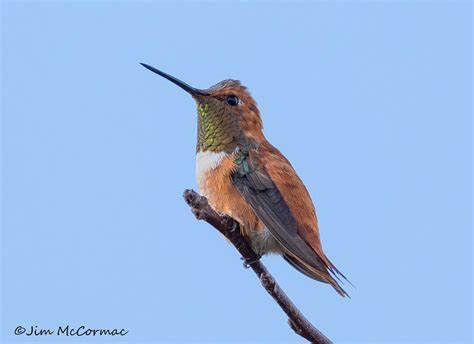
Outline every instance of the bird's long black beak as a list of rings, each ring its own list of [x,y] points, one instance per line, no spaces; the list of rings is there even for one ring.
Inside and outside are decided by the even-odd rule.
[[[175,84],[193,96],[198,95],[209,95],[206,91],[192,87],[191,86],[176,78],[153,67],[149,65],[144,63],[140,63],[142,66],[155,73],[161,76]]]

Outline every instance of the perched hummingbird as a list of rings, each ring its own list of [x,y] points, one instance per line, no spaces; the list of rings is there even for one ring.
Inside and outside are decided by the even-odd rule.
[[[200,193],[207,198],[212,208],[219,213],[227,214],[239,223],[242,234],[259,256],[269,253],[278,253],[297,270],[318,281],[331,284],[341,296],[349,296],[336,281],[339,275],[345,278],[323,252],[319,235],[316,213],[308,191],[288,160],[274,147],[265,138],[260,114],[255,101],[246,88],[239,81],[230,79],[222,81],[207,89],[199,89],[192,87],[178,79],[151,66],[141,63],[145,68],[167,79],[189,93],[197,103],[198,124],[196,152],[196,176]]]

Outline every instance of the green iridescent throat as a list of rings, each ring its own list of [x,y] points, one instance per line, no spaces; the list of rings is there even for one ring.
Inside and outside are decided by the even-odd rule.
[[[238,144],[242,136],[237,116],[227,109],[216,100],[210,98],[208,102],[198,103],[197,109],[198,115],[198,128],[197,149],[203,151],[209,150],[215,152],[219,152],[224,151],[229,153],[234,151]]]

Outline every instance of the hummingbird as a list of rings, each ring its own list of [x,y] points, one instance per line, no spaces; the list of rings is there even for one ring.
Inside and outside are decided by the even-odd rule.
[[[321,244],[315,208],[308,191],[291,164],[280,151],[264,137],[262,120],[256,102],[247,89],[238,80],[226,79],[206,89],[194,88],[182,81],[147,64],[141,63],[142,66],[175,84],[192,96],[196,103],[197,109],[196,175],[199,192],[208,199],[210,205],[216,212],[230,216],[239,223],[241,233],[259,257],[269,253],[279,254],[298,271],[315,280],[329,284],[342,296],[349,296],[337,281],[346,278],[325,255]]]

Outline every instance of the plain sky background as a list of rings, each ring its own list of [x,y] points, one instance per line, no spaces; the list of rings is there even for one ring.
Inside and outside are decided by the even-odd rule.
[[[147,62],[202,89],[226,78],[237,78],[247,85],[260,106],[267,138],[289,158],[314,198],[325,252],[358,288],[346,287],[353,299],[342,299],[329,287],[304,277],[275,255],[262,259],[290,297],[321,331],[336,342],[373,342],[470,341],[472,313],[471,153],[472,9],[471,2],[273,2],[201,2],[8,2],[2,4],[2,341],[73,342],[72,338],[28,338],[12,335],[17,325],[54,329],[61,325],[129,329],[126,338],[88,338],[96,342],[220,342],[304,342],[286,326],[286,318],[249,270],[243,269],[238,253],[208,224],[196,221],[181,196],[185,188],[195,187],[196,106],[191,98],[180,89],[138,65]]]

